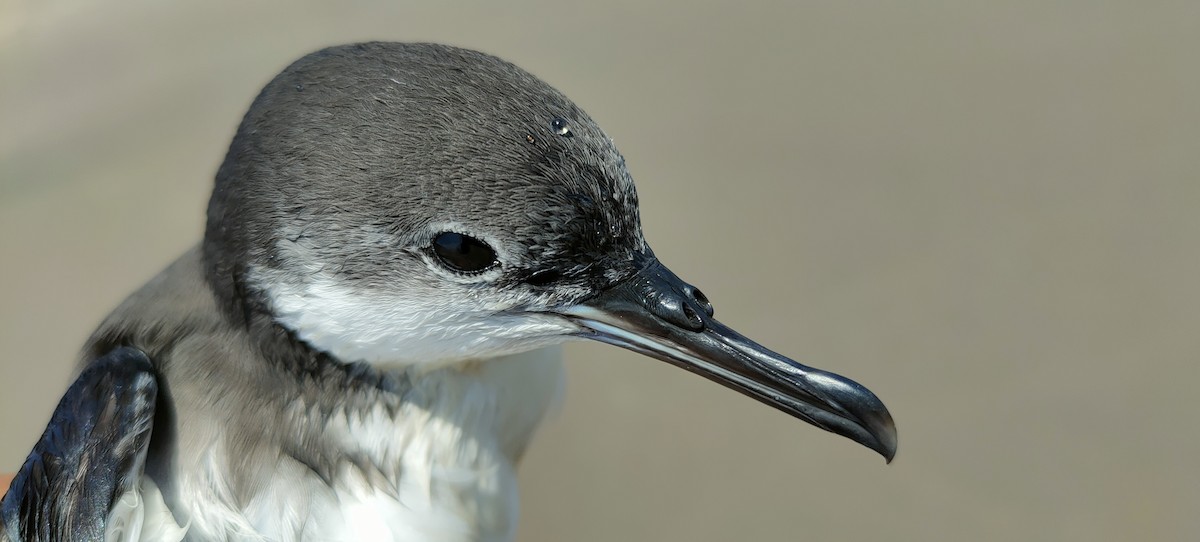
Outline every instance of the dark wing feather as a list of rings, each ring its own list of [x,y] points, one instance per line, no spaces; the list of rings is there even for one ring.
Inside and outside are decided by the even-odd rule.
[[[60,401],[45,431],[17,475],[0,505],[0,540],[15,542],[61,542],[103,541],[108,513],[114,501],[126,491],[136,486],[142,474],[150,437],[158,387],[151,362],[143,352],[132,348],[118,348],[89,364]]]

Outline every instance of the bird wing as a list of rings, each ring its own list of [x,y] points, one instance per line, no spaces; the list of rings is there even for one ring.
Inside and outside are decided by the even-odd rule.
[[[138,498],[153,423],[158,385],[151,361],[143,352],[132,348],[118,348],[90,363],[60,401],[48,425],[0,503],[0,542],[33,542],[139,540],[142,514]]]

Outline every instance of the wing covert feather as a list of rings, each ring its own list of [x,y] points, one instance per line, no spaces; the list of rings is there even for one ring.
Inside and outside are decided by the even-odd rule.
[[[151,360],[140,350],[125,347],[116,349],[88,364],[60,401],[45,431],[26,460],[0,504],[0,542],[103,542],[109,512],[116,500],[126,492],[137,487],[142,476],[152,428],[158,386]]]

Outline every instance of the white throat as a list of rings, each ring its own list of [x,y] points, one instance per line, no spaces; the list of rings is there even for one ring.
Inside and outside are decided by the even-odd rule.
[[[382,465],[395,468],[390,487],[381,488],[375,483],[350,472],[341,485],[334,500],[340,506],[344,527],[336,527],[315,538],[324,540],[467,541],[511,542],[515,534],[519,508],[515,467],[539,424],[561,395],[563,380],[560,348],[555,347],[429,372],[416,379],[405,405],[394,416],[382,408],[330,430],[344,432],[346,449],[369,455]]]
[[[507,311],[508,299],[487,299],[449,285],[443,290],[417,286],[377,291],[366,291],[350,287],[333,277],[317,274],[298,284],[268,271],[256,270],[250,278],[267,296],[277,321],[307,343],[346,362],[363,361],[378,365],[423,365],[431,367],[471,360],[488,359],[558,344],[567,341],[576,328],[558,315]]]
[[[559,343],[570,338],[571,326],[561,317],[531,313],[510,313],[458,292],[401,288],[391,291],[364,291],[318,273],[297,282],[259,270],[250,277],[268,297],[276,320],[310,345],[345,361],[365,361],[384,371],[404,371],[412,385],[400,398],[331,418],[322,429],[326,441],[337,443],[338,453],[361,460],[342,464],[329,480],[319,479],[304,464],[281,462],[267,486],[235,517],[204,514],[222,508],[206,502],[188,503],[194,512],[192,532],[218,540],[226,534],[247,531],[261,533],[267,540],[392,541],[511,541],[515,535],[518,506],[515,466],[545,415],[559,401],[564,379]],[[222,465],[231,458],[214,458],[212,465]],[[208,473],[219,480],[221,472]]]

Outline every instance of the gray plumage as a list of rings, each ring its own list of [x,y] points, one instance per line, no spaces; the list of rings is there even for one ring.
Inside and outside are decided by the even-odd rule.
[[[87,342],[84,375],[65,399],[46,434],[66,436],[39,456],[111,474],[94,488],[120,480],[131,499],[119,495],[81,520],[94,522],[87,540],[511,540],[515,526],[515,466],[557,390],[562,371],[549,347],[571,338],[592,338],[667,360],[874,449],[890,460],[895,451],[895,428],[881,401],[854,381],[800,365],[752,342],[717,322],[705,297],[657,262],[642,236],[633,181],[614,145],[586,113],[557,91],[514,65],[478,52],[431,44],[369,43],[329,48],[300,59],[271,81],[251,105],[217,174],[204,240],[117,308]],[[56,475],[27,468],[2,503],[7,540],[73,540],[33,529],[41,510],[73,497],[52,491]],[[140,445],[105,457],[91,453],[85,411],[108,400],[143,415],[123,425]],[[154,407],[139,409],[107,382],[123,374],[154,375]],[[447,261],[439,237],[474,242],[479,269],[462,269]],[[143,438],[152,414],[152,439]]]
[[[246,116],[217,175],[204,247],[214,285],[230,294],[236,291],[238,266],[257,261],[285,267],[292,259],[275,251],[277,236],[288,235],[304,249],[321,252],[315,259],[332,262],[353,261],[337,270],[340,276],[367,286],[388,282],[398,273],[395,260],[428,244],[415,236],[430,217],[410,212],[417,208],[436,209],[439,218],[505,233],[502,240],[516,262],[498,285],[515,288],[536,271],[552,270],[562,275],[556,287],[578,286],[577,296],[593,292],[625,275],[633,254],[644,250],[633,181],[613,143],[585,112],[556,90],[512,64],[478,52],[430,44],[370,43],[329,49],[303,57],[265,87]],[[571,137],[558,136],[550,125],[558,117],[568,122]],[[230,228],[226,216],[238,216],[238,227]]]

